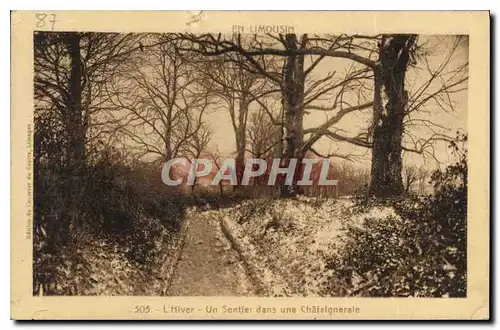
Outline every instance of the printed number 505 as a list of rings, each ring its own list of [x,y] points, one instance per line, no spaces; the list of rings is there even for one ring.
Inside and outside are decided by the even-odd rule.
[[[135,305],[134,312],[135,313],[142,313],[140,314],[150,313],[151,309],[149,305]]]

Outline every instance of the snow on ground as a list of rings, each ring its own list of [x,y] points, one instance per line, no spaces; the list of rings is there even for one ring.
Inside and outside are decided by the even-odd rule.
[[[87,272],[72,271],[72,262],[68,258],[64,264],[58,267],[59,273],[63,273],[66,278],[74,281],[78,290],[78,295],[155,295],[161,293],[164,288],[164,282],[155,277],[150,275],[149,272],[141,270],[137,264],[126,257],[126,252],[115,243],[99,239],[87,246],[77,251],[82,261],[79,265],[82,269],[84,266],[88,267],[88,272],[90,276],[86,278]]]
[[[151,267],[146,267],[132,258],[130,256],[132,246],[110,239],[104,235],[85,233],[80,233],[79,238],[73,247],[62,250],[57,257],[49,254],[38,255],[36,267],[36,276],[40,278],[51,278],[47,285],[41,285],[36,280],[36,295],[101,295],[105,296],[128,295],[164,295],[181,247],[181,238],[186,228],[181,229],[181,234],[175,236],[168,233],[157,220],[145,219],[154,227],[160,230],[161,234],[154,238],[147,238],[152,240],[152,248],[158,253]],[[53,272],[51,267],[55,267],[54,275],[48,275]]]
[[[93,295],[251,295],[278,296],[322,296],[327,294],[333,271],[327,266],[343,243],[347,226],[361,226],[366,219],[395,215],[394,209],[387,207],[373,207],[362,212],[354,212],[355,204],[351,198],[331,199],[319,199],[308,197],[300,197],[295,199],[249,200],[236,207],[218,210],[202,211],[194,208],[188,210],[182,233],[189,233],[184,245],[181,261],[177,264],[183,240],[171,236],[163,229],[151,247],[160,254],[155,260],[153,269],[144,269],[130,257],[131,244],[121,244],[103,237],[80,238],[81,244],[71,251],[63,251],[60,262],[47,262],[49,266],[55,263],[59,265],[56,270],[58,287],[52,289],[52,294]],[[154,221],[145,230],[160,228],[160,224]],[[39,273],[43,273],[43,259],[41,261]],[[41,294],[48,290],[43,288]]]
[[[377,207],[363,213],[352,213],[354,203],[350,198],[332,199],[319,199],[307,197],[300,197],[295,199],[248,201],[237,207],[219,211],[210,211],[214,217],[219,217],[226,225],[242,251],[243,256],[256,271],[261,282],[267,287],[267,295],[278,296],[322,296],[332,273],[326,266],[345,239],[345,228],[349,225],[360,226],[366,218],[380,218],[394,214],[394,210],[388,207]]]

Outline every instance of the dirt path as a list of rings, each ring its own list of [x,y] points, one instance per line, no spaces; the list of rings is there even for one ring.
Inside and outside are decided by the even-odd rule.
[[[182,254],[174,272],[173,278],[167,294],[171,296],[243,296],[252,295],[252,285],[246,275],[237,252],[233,250],[221,231],[219,221],[201,212],[192,218],[188,231]]]

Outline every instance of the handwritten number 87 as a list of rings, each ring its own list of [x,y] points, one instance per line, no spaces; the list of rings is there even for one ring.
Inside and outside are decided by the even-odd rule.
[[[55,26],[56,20],[56,16],[55,14],[51,14],[39,13],[40,14],[36,14],[37,24],[36,22],[36,27],[39,28],[44,28],[48,23],[51,24],[51,28],[53,31]]]

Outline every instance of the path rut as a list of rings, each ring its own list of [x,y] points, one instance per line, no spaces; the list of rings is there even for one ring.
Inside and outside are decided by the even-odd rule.
[[[253,294],[253,287],[245,272],[244,268],[237,252],[233,250],[221,230],[219,221],[209,216],[205,213],[200,213],[192,216],[181,256],[174,271],[172,281],[167,293],[171,296],[248,296]]]

